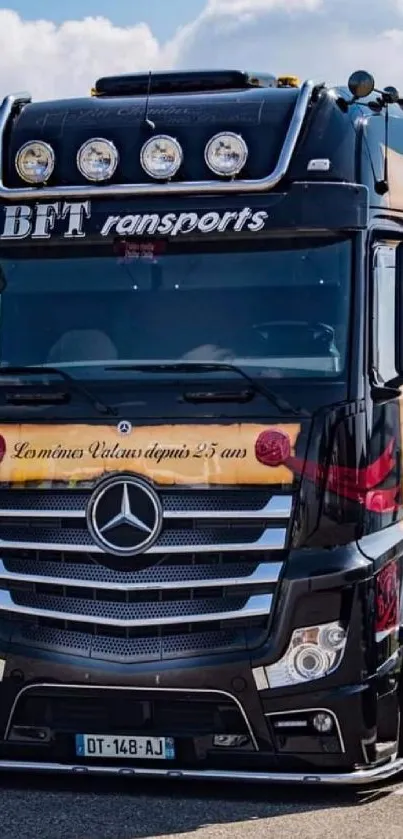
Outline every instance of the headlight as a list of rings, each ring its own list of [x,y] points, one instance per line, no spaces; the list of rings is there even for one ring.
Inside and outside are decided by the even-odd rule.
[[[32,184],[37,184],[46,182],[53,172],[55,163],[55,156],[52,147],[46,143],[41,141],[31,141],[23,145],[17,153],[15,163],[18,174],[25,181]]]
[[[259,690],[270,688],[285,687],[319,679],[329,675],[337,669],[341,662],[344,655],[347,638],[347,632],[339,622],[333,622],[328,624],[298,629],[293,632],[290,643],[283,657],[274,664],[254,671],[255,681]]]
[[[80,172],[87,180],[99,182],[110,179],[113,175],[117,167],[119,160],[119,155],[115,146],[111,141],[100,138],[94,138],[84,143],[79,150],[77,156],[77,166]]]
[[[248,148],[242,137],[232,132],[216,134],[208,143],[205,150],[205,160],[208,166],[215,174],[223,176],[232,177],[238,174],[245,165],[248,157]]]
[[[155,179],[169,180],[178,172],[183,160],[183,152],[179,142],[175,139],[165,135],[161,135],[152,138],[145,143],[141,150],[140,157],[142,166],[145,172],[151,177]]]

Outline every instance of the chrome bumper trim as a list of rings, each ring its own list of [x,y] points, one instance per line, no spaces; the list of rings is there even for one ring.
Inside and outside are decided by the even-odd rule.
[[[145,778],[154,777],[164,779],[211,781],[224,781],[281,784],[299,784],[307,786],[338,786],[375,784],[389,779],[403,771],[403,759],[397,759],[381,766],[366,770],[359,769],[348,773],[305,774],[301,773],[268,772],[220,770],[192,770],[145,768],[132,768],[116,766],[60,764],[56,763],[42,763],[30,761],[0,761],[0,770],[9,771],[73,774],[107,776],[117,776]]]

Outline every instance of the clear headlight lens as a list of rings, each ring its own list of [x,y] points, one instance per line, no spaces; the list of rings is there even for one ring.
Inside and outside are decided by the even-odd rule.
[[[110,179],[113,175],[117,167],[119,160],[119,154],[115,146],[111,141],[100,138],[94,138],[84,143],[79,150],[77,156],[77,166],[81,174],[88,180],[98,182]]]
[[[215,174],[223,176],[232,177],[238,174],[244,167],[248,157],[248,147],[242,137],[232,132],[216,134],[208,143],[205,150],[205,160],[208,166]]]
[[[273,688],[307,682],[319,679],[329,675],[337,669],[341,662],[344,654],[347,638],[347,633],[340,623],[334,622],[324,625],[298,629],[293,632],[289,646],[284,656],[276,663],[264,668],[269,687]]]
[[[31,184],[37,184],[46,182],[53,172],[55,164],[55,155],[51,146],[43,141],[32,141],[25,144],[20,148],[16,155],[15,164],[19,176],[25,181]]]
[[[183,160],[183,151],[178,141],[171,137],[164,135],[160,135],[152,138],[143,145],[140,155],[141,164],[145,172],[154,179],[169,180],[178,172]]]

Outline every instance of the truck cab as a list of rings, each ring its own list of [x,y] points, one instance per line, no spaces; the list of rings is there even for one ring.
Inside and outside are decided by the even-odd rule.
[[[359,784],[385,780],[403,769],[401,722],[402,398],[403,109],[395,88],[378,91],[369,73],[353,73],[347,85],[336,88],[288,77],[228,70],[139,74],[99,78],[88,98],[33,103],[28,93],[7,96],[0,112],[0,769],[329,784]]]

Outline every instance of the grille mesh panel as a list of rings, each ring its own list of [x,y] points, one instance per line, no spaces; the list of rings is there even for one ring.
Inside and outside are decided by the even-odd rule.
[[[15,592],[13,598],[16,604],[35,609],[45,609],[55,613],[62,612],[73,615],[94,616],[102,619],[155,621],[185,615],[195,616],[212,614],[220,612],[241,610],[245,603],[245,597],[231,597],[223,601],[219,599],[202,599],[165,602],[135,603],[109,602],[105,600],[85,600],[74,598],[59,597],[19,592]]]
[[[163,509],[170,512],[203,511],[219,512],[248,510],[253,511],[262,509],[268,500],[267,490],[246,491],[236,490],[217,491],[213,490],[196,490],[194,491],[165,491],[161,493],[161,498]],[[0,490],[0,510],[55,511],[74,511],[79,512],[85,510],[91,495],[91,490],[74,489],[76,490],[50,490],[46,491],[36,490]]]
[[[267,636],[270,607],[280,577],[292,500],[290,496],[274,495],[270,489],[187,489],[161,490],[160,498],[166,519],[157,545],[147,554],[122,562],[95,549],[87,527],[85,513],[92,488],[80,486],[74,489],[0,489],[0,587],[10,592],[9,605],[3,608],[15,627],[12,639],[15,643],[99,659],[129,661],[154,661],[252,648]],[[32,610],[45,610],[45,615],[33,615]],[[17,614],[21,606],[25,614]]]
[[[247,648],[245,633],[242,629],[230,631],[231,630],[196,632],[164,636],[140,637],[127,638],[105,637],[43,626],[36,627],[23,627],[14,632],[13,643],[32,646],[46,650],[54,650],[65,653],[102,660],[145,661],[155,661],[195,655],[208,655],[211,651],[220,652],[231,650],[243,650]]]
[[[227,579],[229,584],[233,578],[249,577],[258,563],[234,562],[224,564],[220,563],[204,565],[203,564],[159,565],[137,571],[118,571],[95,563],[81,564],[71,564],[67,562],[57,562],[41,561],[33,569],[33,563],[29,560],[12,558],[5,560],[5,567],[16,574],[30,574],[35,573],[40,576],[81,581],[90,581],[96,589],[97,583],[126,586],[135,585],[156,585],[166,583],[189,583],[189,588],[196,582],[201,581],[205,582],[210,581],[213,585],[215,580]]]
[[[214,528],[181,529],[179,528],[163,530],[155,548],[162,551],[169,547],[186,547],[199,546],[224,545],[236,543],[249,543],[256,542],[263,534],[264,530],[263,526],[247,528],[243,527],[231,528],[226,526]],[[0,548],[2,539],[5,543],[26,544],[72,546],[82,550],[95,551],[96,547],[88,530],[84,527],[80,529],[69,527],[60,528],[35,526],[5,526],[0,524]]]

